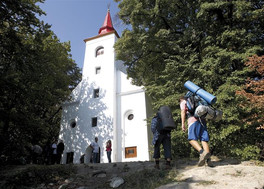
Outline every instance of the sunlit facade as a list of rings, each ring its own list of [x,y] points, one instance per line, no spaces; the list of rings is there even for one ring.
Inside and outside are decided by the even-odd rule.
[[[98,35],[84,40],[86,45],[82,80],[71,94],[72,100],[63,104],[63,109],[60,134],[60,138],[64,141],[65,147],[62,163],[80,163],[81,156],[85,154],[84,159],[84,163],[90,163],[88,146],[93,142],[95,137],[98,137],[98,141],[100,148],[100,162],[104,163],[108,162],[106,152],[106,141],[112,140],[112,162],[143,161],[150,159],[149,149],[151,138],[150,129],[147,125],[146,119],[152,115],[152,111],[149,99],[146,95],[143,87],[134,86],[127,77],[126,70],[122,62],[115,60],[114,44],[119,37],[112,25],[110,14],[108,10],[103,26],[100,29]]]

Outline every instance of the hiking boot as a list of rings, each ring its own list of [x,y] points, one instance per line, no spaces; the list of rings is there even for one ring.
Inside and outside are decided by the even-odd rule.
[[[166,165],[165,168],[165,170],[170,170],[172,168],[171,165]]]
[[[216,166],[212,163],[211,158],[209,158],[206,160],[207,166],[211,167],[215,167]]]
[[[207,152],[204,151],[201,155],[200,153],[199,163],[198,161],[198,166],[202,166],[205,165],[205,161],[209,158],[210,158],[210,154],[211,153]]]
[[[160,168],[159,164],[157,164],[153,167],[156,169],[160,169]]]

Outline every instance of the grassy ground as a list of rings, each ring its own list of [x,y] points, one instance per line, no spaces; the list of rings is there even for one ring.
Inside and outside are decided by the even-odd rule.
[[[177,175],[177,170],[175,169],[168,170],[162,169],[160,170],[154,169],[154,162],[130,162],[126,163],[97,164],[83,165],[34,165],[12,166],[7,166],[1,167],[0,176],[0,188],[54,188],[64,185],[62,188],[76,188],[82,186],[86,186],[86,188],[109,188],[109,180],[114,177],[118,176],[124,179],[125,183],[118,188],[154,188],[167,183],[174,181]],[[101,171],[107,174],[105,177],[96,177],[95,173]]]
[[[76,175],[75,174],[77,170],[73,165],[54,165],[50,166],[42,165],[25,165],[17,166],[13,165],[15,166],[7,166],[1,167],[0,178],[0,188],[11,188],[9,189],[18,188],[37,188],[39,184],[43,184],[47,186],[50,183],[55,183],[59,181],[67,178],[72,175]]]

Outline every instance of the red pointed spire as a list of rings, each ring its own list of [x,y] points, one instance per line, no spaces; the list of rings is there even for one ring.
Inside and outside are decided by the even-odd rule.
[[[103,34],[104,34],[115,30],[112,24],[112,22],[110,14],[110,10],[108,8],[107,14],[104,21],[103,26],[100,28],[98,33],[100,34],[98,35]]]

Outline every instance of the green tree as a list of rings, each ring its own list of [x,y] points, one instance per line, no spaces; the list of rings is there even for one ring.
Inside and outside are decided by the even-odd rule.
[[[136,85],[144,85],[148,94],[153,98],[153,104],[156,109],[161,105],[166,104],[170,106],[173,111],[174,117],[179,126],[174,137],[174,143],[179,155],[192,155],[191,152],[183,152],[186,144],[182,139],[187,137],[180,133],[180,116],[178,98],[187,91],[182,85],[189,79],[218,98],[215,107],[224,111],[224,118],[219,123],[209,122],[208,126],[211,137],[210,145],[214,154],[237,156],[244,158],[257,158],[259,150],[255,141],[261,137],[253,128],[245,125],[242,118],[249,116],[251,112],[246,108],[238,108],[244,99],[236,95],[236,91],[243,85],[250,72],[244,64],[248,57],[254,54],[263,55],[263,34],[264,20],[263,1],[230,1],[222,0],[218,1],[162,0],[116,0],[119,4],[120,11],[119,16],[128,27],[122,34],[115,46],[118,59],[123,61],[127,67],[128,74]]]
[[[11,0],[3,0],[0,4],[0,15],[1,19],[0,26],[0,83],[1,87],[0,96],[0,129],[1,141],[0,150],[2,154],[13,159],[27,153],[27,149],[32,144],[42,144],[47,140],[57,136],[59,131],[61,103],[67,99],[73,87],[77,85],[80,79],[80,71],[75,62],[71,59],[69,42],[61,43],[55,34],[50,30],[50,26],[37,19],[36,14],[43,14],[40,8],[35,3],[44,1],[25,0],[21,1]]]

